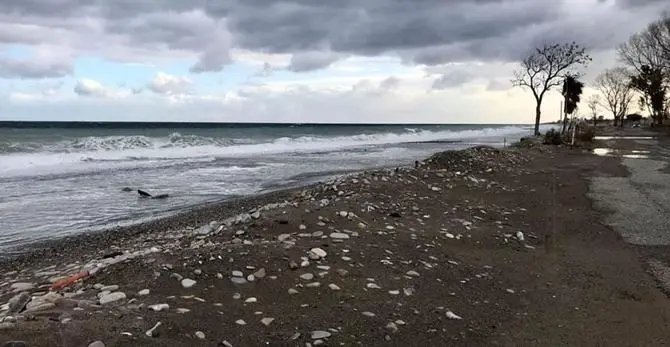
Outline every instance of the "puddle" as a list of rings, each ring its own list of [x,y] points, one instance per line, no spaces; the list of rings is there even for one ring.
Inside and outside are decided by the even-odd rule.
[[[644,159],[649,158],[648,154],[651,152],[644,150],[633,150],[628,153],[622,153],[619,151],[612,148],[596,148],[592,151],[595,155],[602,156],[619,156],[624,158],[637,159]]]
[[[649,136],[595,136],[594,139],[597,140],[651,140],[655,139],[655,137]]]
[[[606,156],[614,152],[614,150],[610,148],[595,148],[594,150],[593,148],[593,153],[599,156]]]

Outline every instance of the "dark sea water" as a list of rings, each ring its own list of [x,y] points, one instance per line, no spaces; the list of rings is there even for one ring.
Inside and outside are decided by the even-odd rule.
[[[56,123],[0,122],[0,249],[19,246],[24,243],[141,221],[175,213],[196,205],[310,183],[348,172],[371,168],[409,165],[437,151],[462,148],[483,144],[498,146],[530,134],[530,126],[514,125],[343,125],[155,123]],[[138,193],[121,191],[123,187],[140,188],[156,194],[169,194],[170,198],[162,200],[138,199]]]

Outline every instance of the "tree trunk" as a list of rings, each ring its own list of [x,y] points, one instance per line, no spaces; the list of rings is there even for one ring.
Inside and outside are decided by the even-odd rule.
[[[594,128],[597,127],[597,117],[595,114],[593,117],[593,124]]]
[[[534,134],[535,136],[539,136],[540,135],[539,128],[541,113],[541,100],[538,100],[536,106],[536,117],[535,121]]]
[[[617,127],[618,123],[618,116],[614,116],[614,122],[613,126],[616,127]]]

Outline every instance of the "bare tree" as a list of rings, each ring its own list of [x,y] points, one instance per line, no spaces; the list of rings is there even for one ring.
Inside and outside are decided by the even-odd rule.
[[[524,59],[520,63],[521,67],[515,73],[515,78],[512,82],[514,86],[525,87],[531,90],[536,101],[536,114],[534,131],[535,135],[539,135],[539,127],[541,115],[541,105],[546,93],[555,87],[562,85],[564,77],[568,75],[576,76],[577,74],[570,69],[580,65],[583,66],[587,65],[591,60],[590,56],[586,53],[584,48],[573,42],[565,44],[555,44],[545,45],[541,48],[537,48]]]
[[[593,124],[595,128],[597,125],[597,109],[601,102],[599,95],[591,95],[588,100],[587,104],[590,111],[591,111],[591,115],[593,119]]]
[[[670,13],[666,12],[660,19],[650,24],[647,30],[649,36],[657,49],[661,64],[665,70],[666,74],[670,72]],[[670,76],[666,77],[670,78]]]
[[[622,67],[618,67],[606,70],[595,79],[595,88],[603,95],[605,108],[611,112],[614,119],[614,126],[620,125],[623,126],[623,120],[628,111],[634,96],[633,89],[630,82],[630,75],[626,69]]]
[[[667,100],[665,95],[670,86],[670,14],[666,13],[659,19],[649,24],[646,29],[631,36],[627,42],[619,46],[617,50],[620,60],[637,72],[631,76],[632,85],[641,95],[640,102],[641,108],[647,108],[651,116],[657,124],[662,124],[663,119],[667,118],[665,110]]]
[[[652,68],[659,68],[665,65],[662,51],[659,47],[654,36],[650,33],[649,29],[642,32],[633,34],[628,41],[620,45],[617,49],[617,53],[621,61],[626,65],[632,68],[639,73],[641,72],[643,66],[648,66]],[[650,24],[650,28],[654,24]]]

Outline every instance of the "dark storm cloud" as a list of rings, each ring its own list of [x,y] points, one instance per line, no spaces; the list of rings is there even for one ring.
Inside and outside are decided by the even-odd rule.
[[[238,38],[238,42],[246,47],[280,53],[289,53],[295,50],[310,50],[325,46],[337,52],[368,55],[376,55],[385,52],[436,46],[500,36],[525,27],[551,19],[554,15],[560,2],[516,1],[461,1],[449,2],[429,0],[391,0],[345,1],[345,6],[331,6],[303,1],[278,1],[257,0],[240,2],[237,6],[231,6],[229,28]]]
[[[579,18],[580,10],[593,8],[597,0],[575,8],[574,1],[560,0],[347,0],[324,1],[301,0],[1,0],[0,5],[0,42],[10,43],[68,45],[76,51],[92,51],[104,56],[129,61],[138,56],[154,58],[175,53],[198,58],[191,72],[221,71],[230,61],[229,48],[238,48],[267,53],[286,53],[294,55],[289,70],[306,71],[326,67],[338,59],[352,55],[374,56],[384,54],[399,55],[405,63],[436,65],[458,60],[505,61],[515,60],[535,45],[550,41],[562,42],[581,40],[593,50],[608,50],[630,34],[633,24],[651,20],[667,0],[605,0],[594,14]],[[641,11],[630,11],[629,7],[636,7]]]

